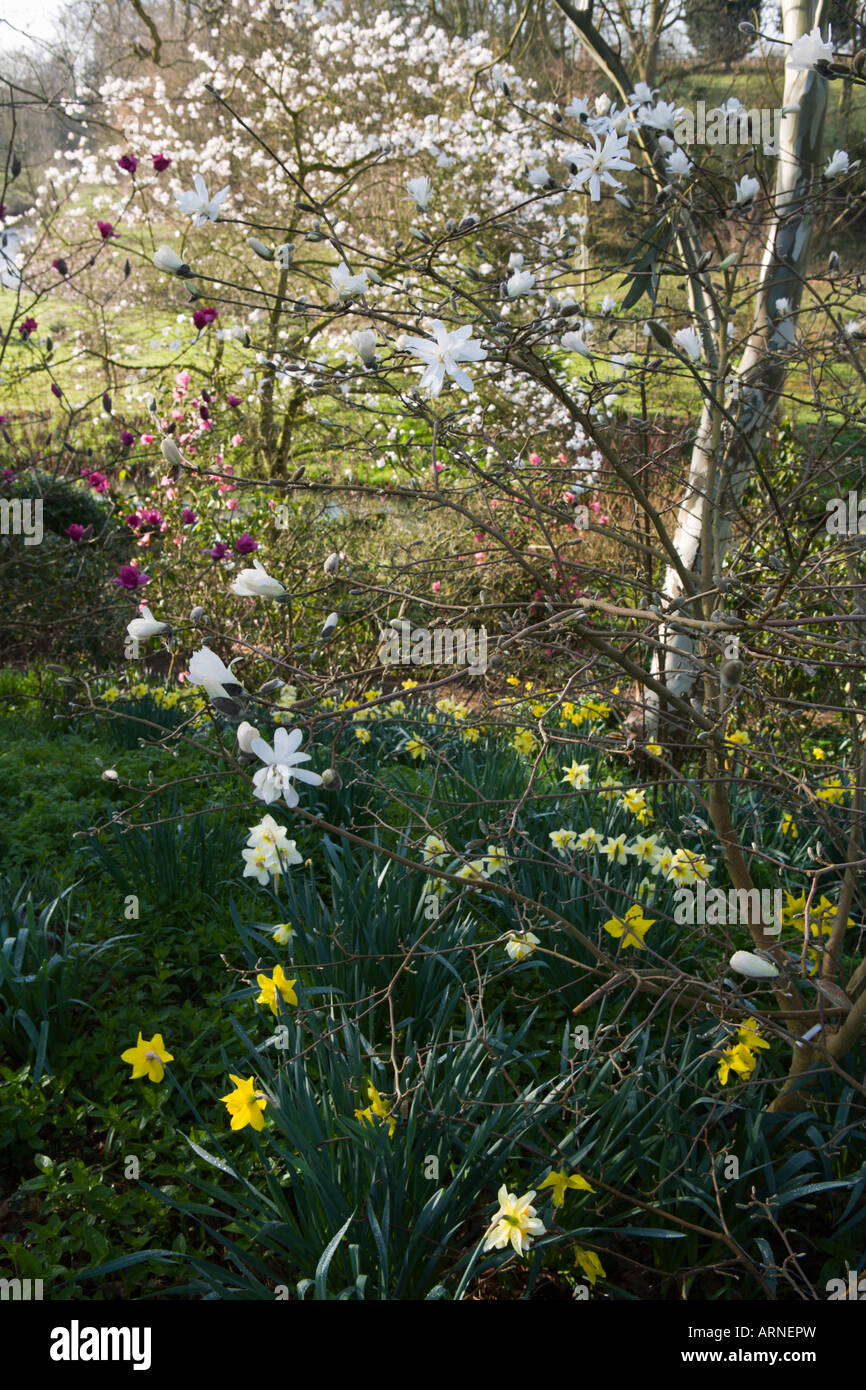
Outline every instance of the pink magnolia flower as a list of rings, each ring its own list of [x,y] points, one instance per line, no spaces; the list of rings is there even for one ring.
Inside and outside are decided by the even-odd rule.
[[[227,402],[230,407],[235,408],[241,405],[241,399],[233,393],[229,392],[227,396]]]
[[[182,369],[175,375],[175,383],[178,388],[182,388],[185,390],[189,385],[191,379],[188,370]]]
[[[230,441],[233,447],[239,447],[243,442],[243,437],[239,434],[235,434]]]
[[[97,227],[103,242],[113,238],[118,238],[120,234],[116,232],[112,223],[97,220]]]
[[[103,493],[107,491],[108,487],[108,479],[105,475],[97,471],[90,471],[85,469],[82,474],[87,480],[92,489],[99,493]]]
[[[38,322],[32,317],[28,315],[19,326],[19,332],[24,340],[28,339],[31,334],[35,332],[38,327]]]
[[[441,581],[437,580],[433,582],[431,587],[433,594],[441,592]]]
[[[142,434],[140,437],[140,441],[142,445],[149,445],[153,443],[155,438],[154,434]]]
[[[229,510],[236,510],[239,505],[237,499],[227,499],[226,505]]]
[[[235,541],[235,549],[238,554],[243,555],[247,555],[258,549],[258,543],[248,533],[244,533]]]
[[[172,159],[162,153],[160,153],[152,156],[152,164],[155,172],[159,174],[166,170],[172,164]]]
[[[197,519],[196,514],[191,508],[184,508],[181,514],[181,522],[185,525],[194,525]]]
[[[67,534],[71,540],[78,542],[83,538],[86,529],[81,525],[76,523],[72,523],[67,528]]]
[[[196,329],[201,330],[210,325],[218,316],[218,309],[213,306],[205,306],[194,311],[193,316],[193,322]]]
[[[139,163],[138,158],[134,155],[129,153],[124,155],[116,161],[119,168],[134,175]]]
[[[139,514],[135,513],[128,515],[125,519],[125,524],[132,529],[137,529],[141,523],[141,518]]]
[[[536,453],[531,453],[528,458],[529,463],[534,466],[540,465],[541,461],[540,456]]]
[[[226,557],[229,553],[229,548],[224,542],[216,542],[210,550],[204,552],[209,554],[214,561],[219,561]]]

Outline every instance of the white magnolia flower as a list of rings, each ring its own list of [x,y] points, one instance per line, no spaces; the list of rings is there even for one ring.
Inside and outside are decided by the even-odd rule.
[[[784,317],[790,312],[790,300],[786,297],[781,297],[775,301],[774,311],[777,317]]]
[[[260,737],[259,730],[246,721],[244,721],[238,726],[237,733],[237,742],[242,752],[249,753],[252,751],[252,742],[256,739]]]
[[[344,262],[335,267],[331,267],[329,272],[332,285],[334,289],[340,297],[348,297],[358,294],[367,294],[369,287],[366,269],[358,274],[353,274]]]
[[[666,158],[666,169],[669,177],[682,177],[688,175],[693,166],[692,161],[689,159],[684,150],[677,148]]]
[[[189,672],[189,680],[191,684],[203,687],[211,698],[233,698],[242,692],[242,687],[234,675],[230,667],[225,666],[221,659],[205,645],[190,657]]]
[[[658,101],[655,106],[642,108],[639,114],[640,123],[653,129],[672,132],[683,115],[683,108],[678,108],[674,102]]]
[[[828,26],[828,37],[826,41],[822,39],[819,27],[815,26],[810,34],[805,34],[796,39],[791,46],[786,62],[788,68],[806,71],[812,69],[819,60],[833,61],[833,54],[831,26]]]
[[[696,329],[692,326],[677,330],[673,336],[675,342],[689,357],[692,361],[699,362],[701,355],[701,339]]]
[[[194,180],[195,190],[176,195],[176,201],[180,211],[192,217],[194,226],[201,226],[206,220],[217,221],[221,205],[230,194],[230,185],[226,186],[210,198],[203,177],[196,173]]]
[[[12,229],[0,230],[0,287],[13,290],[19,286],[21,279],[21,274],[17,262],[17,258],[20,242],[17,233]]]
[[[836,149],[833,155],[828,162],[824,172],[826,178],[831,178],[849,172],[850,160],[847,150]]]
[[[543,166],[538,166],[529,170],[527,176],[530,185],[536,188],[546,188],[551,181],[548,170]]]
[[[436,319],[430,322],[434,338],[405,337],[404,343],[405,348],[424,363],[425,367],[419,384],[422,389],[429,389],[434,396],[441,392],[446,374],[451,377],[460,388],[468,392],[474,392],[474,385],[471,379],[460,367],[460,363],[486,360],[487,354],[480,341],[470,338],[472,330],[470,325],[450,332],[443,321]]]
[[[142,616],[131,621],[127,626],[127,632],[135,639],[145,639],[169,630],[169,624],[155,620],[149,607],[142,605],[141,610]]]
[[[595,99],[594,106],[597,115],[602,117],[607,115],[610,112],[612,103],[610,96],[606,93],[602,93]]]
[[[568,118],[583,122],[587,120],[589,116],[589,109],[585,100],[581,98],[575,98],[568,106],[564,108],[564,115]]]
[[[593,354],[584,340],[582,331],[572,331],[564,334],[561,339],[561,345],[564,350],[570,352],[577,353],[590,359]]]
[[[746,175],[739,180],[735,185],[735,200],[737,205],[744,205],[753,199],[761,190],[761,186],[758,180],[751,176]]]
[[[289,809],[297,806],[299,799],[298,794],[292,783],[293,779],[315,786],[321,785],[322,779],[319,774],[302,768],[297,765],[310,760],[310,754],[297,752],[303,736],[300,729],[287,730],[281,726],[275,732],[273,749],[261,737],[251,741],[251,751],[266,764],[254,776],[254,796],[269,804],[283,796]]]
[[[666,155],[672,154],[677,147],[673,139],[666,135],[660,135],[657,142],[660,150]]]
[[[638,82],[633,92],[629,94],[629,101],[637,106],[652,104],[654,92],[645,82]]]
[[[254,568],[241,571],[230,587],[232,592],[239,596],[277,599],[286,593],[284,586],[278,581],[270,576],[258,560],[254,559]]]
[[[153,264],[156,268],[170,274],[181,275],[190,269],[170,245],[162,243],[152,257]]]
[[[576,172],[572,177],[570,188],[578,189],[588,182],[591,201],[600,201],[602,182],[614,188],[622,188],[622,184],[612,176],[610,170],[627,171],[636,167],[628,157],[628,137],[609,132],[602,146],[596,134],[591,134],[595,144],[595,150],[577,145],[568,151],[567,161],[576,167]]]
[[[616,307],[617,302],[615,298],[609,295],[605,295],[601,303],[601,311],[602,315],[607,316],[611,314]]]
[[[529,270],[516,270],[509,278],[506,283],[506,292],[509,298],[513,299],[521,295],[530,293],[534,287],[535,281],[534,275]]]
[[[861,320],[850,320],[844,327],[844,333],[850,337],[860,336],[863,325]]]
[[[767,979],[779,976],[779,969],[771,962],[751,952],[741,950],[734,953],[730,959],[730,965],[737,972],[749,978],[758,979]]]
[[[374,330],[368,329],[355,331],[352,335],[351,340],[356,352],[364,364],[369,366],[374,364],[376,360],[376,350],[377,336]]]
[[[425,175],[408,180],[406,186],[409,194],[419,211],[425,211],[428,207],[434,190],[431,180]]]

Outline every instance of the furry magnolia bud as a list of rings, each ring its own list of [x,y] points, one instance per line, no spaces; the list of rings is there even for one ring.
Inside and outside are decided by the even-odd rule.
[[[342,787],[342,780],[339,773],[333,768],[328,768],[321,775],[321,785],[327,789],[338,790]]]
[[[327,558],[324,563],[323,568],[325,574],[332,576],[337,574],[339,567],[340,558],[337,552],[333,552]]]
[[[674,341],[672,336],[668,329],[662,324],[656,320],[652,319],[648,320],[649,329],[653,337],[660,346],[668,350],[672,349],[674,345]]]
[[[742,677],[744,668],[742,662],[738,660],[730,660],[723,663],[720,674],[722,688],[728,690],[736,688],[740,684]]]

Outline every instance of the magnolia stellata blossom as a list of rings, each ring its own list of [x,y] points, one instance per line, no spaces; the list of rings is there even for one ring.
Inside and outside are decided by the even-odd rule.
[[[622,184],[612,176],[611,170],[627,171],[636,167],[628,157],[628,137],[609,132],[605,137],[604,144],[600,142],[598,136],[593,133],[594,149],[584,146],[575,146],[568,151],[568,162],[576,168],[569,187],[579,189],[588,183],[591,201],[600,201],[602,183],[620,189]]]
[[[836,149],[833,154],[824,170],[825,177],[832,178],[848,172],[850,165],[850,159],[847,151],[840,149]]]
[[[753,199],[761,190],[761,186],[758,180],[752,176],[746,175],[735,183],[735,200],[737,205],[744,205]]]
[[[211,198],[203,177],[197,173],[194,178],[194,191],[180,193],[176,195],[176,202],[181,212],[192,217],[194,226],[200,226],[209,219],[213,222],[217,221],[221,205],[230,194],[230,184],[224,187]]]
[[[428,208],[433,192],[433,186],[429,178],[425,176],[421,176],[408,180],[406,186],[409,194],[419,211],[423,211]]]
[[[468,326],[450,331],[442,320],[434,319],[430,324],[434,335],[432,339],[408,336],[402,341],[405,348],[425,364],[420,383],[421,389],[429,389],[431,394],[435,396],[441,392],[446,374],[464,391],[473,392],[475,388],[471,379],[460,367],[460,363],[486,360],[487,354],[480,341],[471,338],[472,327]]]
[[[699,361],[701,354],[701,339],[696,329],[691,326],[677,330],[673,336],[674,342],[694,361]]]
[[[297,752],[303,736],[300,729],[288,730],[281,726],[275,731],[273,748],[260,738],[251,741],[251,751],[266,765],[254,775],[254,796],[269,805],[282,796],[290,809],[298,805],[299,798],[296,788],[291,784],[293,779],[315,786],[321,785],[321,776],[297,765],[310,760],[310,754]]]
[[[369,287],[366,270],[354,275],[344,262],[335,267],[331,267],[329,271],[330,279],[333,287],[340,297],[348,297],[358,294],[367,294]]]
[[[786,62],[787,67],[796,70],[806,71],[814,68],[818,61],[833,61],[832,33],[831,26],[828,26],[828,36],[826,41],[822,39],[820,28],[816,25],[809,34],[800,35],[792,44]]]

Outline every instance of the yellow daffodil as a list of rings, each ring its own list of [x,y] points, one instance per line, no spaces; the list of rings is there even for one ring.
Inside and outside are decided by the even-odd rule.
[[[780,825],[780,830],[783,835],[789,836],[793,839],[797,839],[799,835],[798,828],[791,813],[784,811]]]
[[[568,1174],[562,1170],[552,1170],[539,1185],[539,1190],[549,1186],[553,1189],[553,1201],[554,1207],[560,1207],[564,1202],[566,1194],[569,1189],[582,1190],[593,1192],[594,1190],[585,1179],[575,1174]]]
[[[257,982],[261,991],[254,1002],[267,1005],[275,1016],[278,1016],[277,992],[286,1003],[297,1006],[298,1000],[293,988],[297,979],[286,980],[282,966],[276,965],[271,977],[261,974],[257,975]]]
[[[566,858],[576,847],[577,838],[576,834],[573,830],[565,829],[549,832],[549,838],[554,849],[559,853],[562,858]]]
[[[576,790],[585,788],[589,785],[590,779],[590,763],[579,764],[575,759],[560,780],[567,782]]]
[[[529,730],[524,729],[516,733],[513,740],[513,747],[521,754],[528,755],[532,752],[535,746],[535,739]]]
[[[371,741],[371,736],[370,731],[365,727],[361,726],[354,729],[354,736],[359,742],[365,745]]]
[[[754,1053],[742,1043],[738,1043],[725,1048],[719,1061],[718,1075],[721,1083],[726,1084],[733,1072],[740,1077],[746,1078],[750,1076],[756,1064],[756,1058]]]
[[[518,1255],[522,1256],[531,1244],[534,1237],[545,1233],[546,1228],[541,1220],[537,1218],[535,1209],[531,1204],[536,1194],[533,1190],[521,1197],[507,1191],[507,1186],[503,1183],[497,1195],[499,1206],[487,1230],[483,1247],[485,1252],[491,1249],[503,1249],[510,1243]]]
[[[605,1278],[606,1275],[598,1255],[594,1252],[578,1247],[575,1251],[575,1264],[581,1268],[593,1287],[598,1277]]]
[[[406,749],[414,760],[418,760],[425,761],[427,754],[427,748],[421,741],[416,738],[412,738],[407,742]]]
[[[255,1131],[261,1131],[264,1126],[263,1112],[268,1101],[261,1091],[256,1090],[253,1076],[247,1080],[230,1073],[230,1078],[236,1089],[220,1099],[226,1105],[231,1117],[231,1130],[236,1131],[251,1125]]]
[[[151,1040],[145,1041],[141,1032],[139,1032],[136,1046],[128,1049],[121,1055],[121,1060],[132,1065],[133,1070],[130,1079],[139,1079],[146,1076],[153,1082],[159,1083],[164,1078],[165,1072],[164,1063],[172,1061],[174,1057],[165,1050],[163,1039],[160,1033],[155,1034]]]
[[[622,948],[633,946],[639,949],[645,949],[644,938],[648,929],[654,924],[654,920],[644,918],[640,904],[634,904],[626,912],[624,918],[613,917],[603,924],[604,930],[616,939],[622,938]]]

